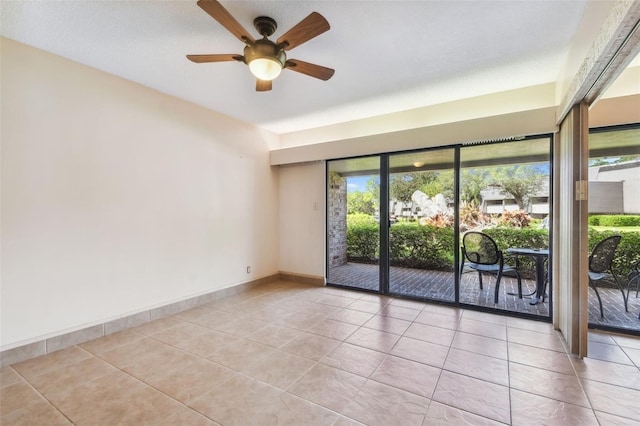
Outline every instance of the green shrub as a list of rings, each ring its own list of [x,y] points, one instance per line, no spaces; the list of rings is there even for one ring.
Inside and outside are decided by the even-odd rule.
[[[640,226],[640,215],[591,215],[588,220],[589,225],[594,226],[621,227]]]
[[[379,227],[374,219],[373,224],[366,224],[348,225],[347,230],[347,256],[349,260],[364,262],[373,262],[377,260],[379,255],[378,251],[379,245]]]
[[[372,225],[377,225],[376,219],[370,215],[362,213],[356,213],[352,214],[347,214],[347,226]]]
[[[621,235],[622,237],[618,246],[616,252],[613,262],[613,270],[620,280],[622,284],[626,285],[626,280],[633,264],[640,259],[640,233],[636,232],[618,232],[610,230],[603,231],[599,231],[589,227],[588,237],[589,235],[589,252],[591,252],[594,246],[603,239],[615,235]]]
[[[390,266],[397,266],[422,269],[443,270],[449,271],[453,270],[454,237],[453,227],[438,227],[430,225],[395,225],[390,228]]]

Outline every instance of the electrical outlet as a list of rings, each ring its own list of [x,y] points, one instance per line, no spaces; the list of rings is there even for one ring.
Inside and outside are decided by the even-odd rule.
[[[251,266],[247,266],[246,269],[246,273],[249,274],[251,273]]]

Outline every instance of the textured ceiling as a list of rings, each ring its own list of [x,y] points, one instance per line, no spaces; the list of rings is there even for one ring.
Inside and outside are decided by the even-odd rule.
[[[275,39],[313,11],[321,13],[330,22],[331,30],[289,52],[289,57],[333,68],[337,71],[327,83],[286,69],[274,82],[272,92],[255,92],[255,82],[246,66],[238,62],[195,64],[185,58],[186,54],[241,53],[244,45],[197,6],[195,1],[22,1],[2,0],[0,29],[4,36],[127,79],[278,133],[285,133],[424,106],[488,93],[555,81],[565,63],[568,48],[584,12],[587,0],[432,1],[220,1],[247,30],[258,37],[251,23],[256,16],[267,15],[277,20],[279,30],[270,38]]]

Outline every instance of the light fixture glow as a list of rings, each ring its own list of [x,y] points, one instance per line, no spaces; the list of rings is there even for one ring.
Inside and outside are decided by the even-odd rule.
[[[417,168],[421,167],[425,165],[425,163],[420,161],[416,161],[418,162],[414,162],[413,165]]]
[[[282,64],[277,60],[273,58],[267,57],[258,57],[251,60],[248,65],[252,74],[257,78],[261,80],[268,81],[272,80],[279,76],[282,70]]]

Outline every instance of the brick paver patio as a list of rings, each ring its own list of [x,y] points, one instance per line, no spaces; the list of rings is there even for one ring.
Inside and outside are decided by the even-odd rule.
[[[535,281],[522,279],[524,297],[520,300],[517,296],[507,294],[517,292],[516,278],[503,277],[500,287],[499,302],[494,304],[494,288],[495,278],[491,276],[483,277],[484,289],[480,291],[477,272],[470,272],[462,274],[460,293],[460,302],[467,304],[548,317],[549,313],[548,297],[542,302],[530,306],[530,297],[525,296],[535,290]],[[390,292],[395,295],[401,295],[443,301],[454,302],[454,272],[433,271],[395,267],[390,268]],[[621,293],[618,289],[598,287],[604,308],[604,318],[600,317],[597,299],[593,290],[589,288],[589,322],[593,324],[640,331],[640,321],[637,316],[640,311],[640,298],[636,298],[633,291],[629,298],[629,312],[625,312]],[[327,281],[332,284],[341,285],[370,290],[378,290],[378,265],[349,263],[348,264],[331,268]]]

